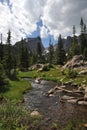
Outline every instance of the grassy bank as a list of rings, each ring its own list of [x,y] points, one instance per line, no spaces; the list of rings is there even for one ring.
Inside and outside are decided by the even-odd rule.
[[[13,101],[14,100],[16,102],[20,102],[22,100],[23,96],[23,94],[31,89],[31,85],[30,82],[29,82],[25,80],[19,79],[21,80],[15,81],[9,81],[8,89],[9,90],[1,94],[3,96],[8,100]]]
[[[33,129],[34,130],[38,129],[38,127],[41,121],[41,117],[37,116],[38,117],[32,117],[30,116],[30,112],[26,110],[22,104],[20,103],[22,102],[24,93],[28,92],[31,88],[31,85],[29,81],[23,80],[21,79],[17,81],[12,81],[10,80],[8,85],[8,89],[2,93],[0,93],[0,130],[29,130]]]
[[[45,71],[39,72],[36,70],[24,72],[19,72],[18,76],[20,80],[16,81],[9,81],[8,90],[2,93],[0,93],[0,99],[1,101],[1,97],[5,97],[3,98],[7,100],[3,102],[1,102],[0,107],[0,130],[46,130],[45,125],[44,127],[45,119],[43,122],[42,117],[32,117],[30,116],[30,112],[25,109],[22,105],[21,103],[23,98],[24,93],[28,92],[31,88],[31,85],[29,81],[23,80],[24,77],[32,78],[41,77],[42,79],[51,80],[58,82],[62,82],[64,83],[70,81],[74,82],[72,83],[83,84],[87,85],[87,75],[83,75],[79,76],[78,73],[80,70],[77,69],[77,70],[71,72],[70,73],[68,69],[64,70],[63,71],[61,67],[53,67],[55,68],[50,68],[50,70],[49,71]],[[75,129],[79,130],[79,128],[82,128],[83,130],[82,126],[78,126],[80,127],[78,128],[75,123],[69,123],[69,125],[68,125],[63,129],[61,130],[68,130]],[[47,129],[49,130],[54,130],[52,129],[58,130],[58,124],[52,123],[54,124],[50,124],[50,128]]]
[[[62,70],[62,68],[60,67],[58,68],[52,68],[48,71],[45,71],[39,72],[36,70],[24,72],[19,72],[19,77],[23,77],[21,78],[25,77],[30,78],[41,77],[42,79],[56,81],[56,82],[60,82],[65,83],[70,81],[74,84],[82,85],[81,84],[87,85],[87,75],[78,75],[78,74],[80,70],[76,69],[77,70],[72,70],[72,72],[69,71],[69,69]]]

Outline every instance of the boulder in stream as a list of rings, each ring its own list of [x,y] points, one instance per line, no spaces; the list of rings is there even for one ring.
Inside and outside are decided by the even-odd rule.
[[[87,101],[78,101],[78,104],[81,105],[86,105],[87,107]]]
[[[87,101],[87,86],[85,89],[84,101]]]
[[[41,79],[40,78],[36,78],[35,81],[35,83],[39,84],[41,81]]]
[[[30,115],[33,116],[41,116],[39,112],[35,110],[33,111],[32,111]]]
[[[75,99],[75,97],[65,95],[60,99],[64,100],[68,100]]]

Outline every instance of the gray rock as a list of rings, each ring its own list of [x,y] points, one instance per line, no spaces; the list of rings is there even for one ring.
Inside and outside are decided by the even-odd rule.
[[[86,75],[87,74],[87,70],[83,70],[79,72],[79,75]]]
[[[78,104],[81,105],[87,105],[87,102],[85,101],[78,101]]]
[[[30,115],[33,116],[41,116],[39,112],[35,110],[36,111],[32,111]]]
[[[77,55],[75,56],[63,66],[64,69],[67,68],[77,67],[82,66],[83,62],[83,56],[81,55]]]
[[[87,86],[85,89],[84,101],[87,101]]]
[[[65,95],[60,99],[64,100],[68,100],[75,99],[74,97]]]

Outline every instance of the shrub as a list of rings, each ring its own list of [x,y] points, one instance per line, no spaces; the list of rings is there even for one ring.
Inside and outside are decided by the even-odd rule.
[[[78,75],[77,71],[76,71],[73,69],[69,68],[66,74],[67,78],[73,78],[77,77],[77,73]]]
[[[49,65],[44,65],[43,67],[43,71],[49,71],[50,69]]]
[[[10,73],[11,73],[10,76],[11,74],[10,79],[15,80],[19,79],[18,78],[17,76],[18,72],[17,73],[16,69],[12,69]]]
[[[6,86],[8,84],[8,80],[7,80],[4,69],[2,64],[0,64],[0,92],[3,92],[6,88],[5,84]]]
[[[36,130],[40,128],[38,128],[41,120],[41,116],[39,119],[38,117],[32,118],[29,113],[24,107],[19,104],[20,105],[10,102],[8,102],[5,104],[0,105],[0,130]]]

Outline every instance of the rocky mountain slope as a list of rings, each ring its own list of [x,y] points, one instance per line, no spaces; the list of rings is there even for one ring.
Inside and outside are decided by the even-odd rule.
[[[42,51],[44,51],[44,46],[43,45],[40,37],[35,37],[37,38],[25,38],[24,40],[24,44],[27,48],[29,52],[30,50],[33,54],[33,52],[36,53],[37,53],[37,49],[38,43],[40,43],[42,48]],[[21,44],[21,41],[19,41],[15,44],[14,48],[15,46],[16,50],[18,50]]]

